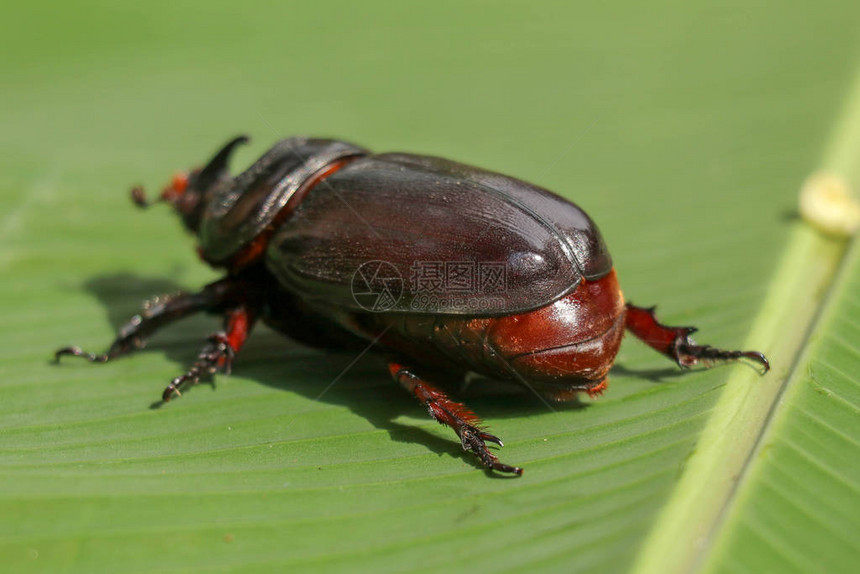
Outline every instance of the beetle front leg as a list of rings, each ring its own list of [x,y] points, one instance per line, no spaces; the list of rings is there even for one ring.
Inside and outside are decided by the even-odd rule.
[[[746,358],[761,364],[765,373],[770,369],[769,362],[763,353],[755,351],[739,351],[718,349],[707,345],[699,345],[689,336],[698,330],[694,327],[669,327],[658,322],[654,313],[655,307],[641,308],[628,303],[626,307],[626,328],[648,345],[659,352],[673,359],[681,368],[688,368],[701,363],[710,368],[715,362],[732,361]]]
[[[159,296],[146,302],[142,312],[132,317],[119,331],[117,337],[106,352],[99,354],[85,351],[77,346],[70,346],[59,349],[55,353],[55,360],[59,361],[62,356],[67,355],[75,356],[84,358],[91,362],[104,363],[121,356],[143,348],[148,338],[158,330],[166,325],[203,310],[208,306],[209,300],[200,293],[179,293],[172,295]]]
[[[489,441],[503,446],[502,440],[481,430],[479,417],[463,404],[453,401],[441,390],[415,374],[407,367],[395,362],[389,362],[389,369],[394,379],[415,396],[421,403],[427,407],[430,414],[436,421],[452,428],[457,434],[464,450],[473,452],[488,469],[521,475],[524,469],[503,464],[488,448],[485,441]]]
[[[168,402],[175,396],[181,396],[181,388],[198,383],[201,377],[214,374],[218,369],[222,369],[227,375],[231,372],[232,362],[237,354],[244,344],[255,322],[257,314],[250,307],[243,305],[229,311],[225,317],[225,330],[211,335],[207,340],[207,344],[202,350],[193,366],[185,373],[173,379],[162,393],[162,402]]]
[[[206,286],[202,291],[195,293],[180,293],[156,297],[146,302],[143,311],[139,314],[134,316],[120,329],[116,338],[107,351],[101,354],[87,352],[77,346],[64,347],[55,352],[55,360],[59,361],[62,356],[69,355],[84,358],[91,362],[104,363],[118,357],[143,348],[148,338],[160,329],[178,320],[200,312],[216,308],[234,296],[235,288],[231,279],[226,279]]]

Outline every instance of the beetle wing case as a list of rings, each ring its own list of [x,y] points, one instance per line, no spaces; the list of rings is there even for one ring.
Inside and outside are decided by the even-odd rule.
[[[383,261],[393,266],[403,282],[402,296],[385,311],[482,316],[519,313],[547,305],[575,289],[582,279],[595,280],[607,275],[612,267],[611,257],[595,224],[580,208],[546,190],[519,180],[443,159],[397,153],[358,158],[331,175],[310,192],[270,242],[266,256],[267,267],[289,291],[324,304],[357,311],[367,310],[354,299],[351,284],[358,269],[368,262]],[[416,266],[433,265],[444,274],[448,265],[464,265],[476,273],[472,281],[460,282],[461,293],[446,292],[428,307],[419,302],[414,283]],[[481,284],[480,265],[502,265],[504,282],[489,291]],[[486,310],[470,304],[470,298],[492,296],[496,304]]]

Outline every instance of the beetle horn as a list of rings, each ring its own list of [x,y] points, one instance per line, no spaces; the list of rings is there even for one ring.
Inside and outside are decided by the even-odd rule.
[[[201,189],[206,189],[210,184],[218,179],[227,168],[227,163],[235,148],[239,145],[249,143],[249,136],[241,135],[233,139],[226,144],[222,148],[199,173],[197,180],[197,186]]]
[[[223,146],[202,170],[197,174],[195,187],[204,190],[219,179],[223,173],[227,168],[227,163],[236,146],[249,142],[249,137],[245,135],[241,135],[230,140],[227,144]],[[141,208],[146,208],[157,202],[167,200],[166,191],[157,199],[151,202],[147,199],[144,191],[141,186],[136,186],[131,189],[131,198],[136,205]]]

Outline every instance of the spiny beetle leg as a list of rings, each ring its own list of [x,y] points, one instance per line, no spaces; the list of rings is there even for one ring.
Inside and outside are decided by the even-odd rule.
[[[758,363],[762,366],[762,374],[766,373],[771,366],[763,353],[755,351],[739,351],[718,349],[707,345],[697,345],[690,335],[698,330],[694,327],[669,327],[658,322],[654,313],[655,307],[647,308],[638,307],[628,303],[626,307],[626,328],[637,337],[654,349],[676,361],[680,367],[688,368],[701,363],[708,367],[717,362],[733,361],[745,358]]]
[[[202,376],[214,374],[217,369],[222,365],[229,368],[235,354],[232,348],[228,345],[226,335],[222,333],[216,333],[207,339],[207,345],[201,350],[195,363],[187,372],[174,378],[162,393],[162,402],[169,402],[174,396],[181,396],[181,390],[187,386],[197,384]]]
[[[119,354],[119,353],[111,355],[109,350],[107,353],[99,354],[84,351],[80,346],[68,346],[58,349],[54,354],[54,361],[59,363],[61,356],[71,356],[82,357],[90,362],[99,363],[107,362]],[[111,348],[113,350],[113,344]]]
[[[524,469],[503,464],[488,448],[485,441],[492,442],[503,447],[502,441],[497,437],[481,430],[479,417],[463,404],[450,400],[445,392],[423,379],[398,362],[389,362],[389,369],[394,379],[416,397],[421,403],[427,407],[430,414],[436,421],[452,428],[460,438],[463,449],[474,453],[487,468],[501,472],[522,475]]]
[[[237,287],[228,279],[207,285],[202,291],[195,293],[179,293],[154,297],[145,303],[142,312],[134,316],[120,329],[115,340],[107,351],[101,354],[87,352],[77,346],[64,347],[55,352],[55,361],[59,362],[61,357],[67,355],[81,357],[91,362],[104,363],[118,357],[143,348],[148,338],[160,329],[178,320],[199,312],[217,308],[235,296]]]
[[[246,306],[242,306],[228,312],[225,316],[225,331],[211,335],[207,340],[207,345],[201,350],[195,363],[187,372],[173,379],[162,393],[162,402],[168,402],[175,396],[181,396],[181,390],[187,386],[197,384],[202,376],[210,376],[220,369],[226,374],[230,373],[235,356],[243,346],[255,321],[256,313]]]

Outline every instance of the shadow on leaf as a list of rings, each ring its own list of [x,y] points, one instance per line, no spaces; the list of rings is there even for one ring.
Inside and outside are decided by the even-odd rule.
[[[310,349],[288,339],[262,325],[258,325],[232,367],[243,377],[273,387],[297,393],[307,398],[345,407],[377,428],[386,430],[393,440],[406,443],[421,443],[437,454],[463,458],[456,436],[452,432],[448,440],[417,427],[395,421],[399,415],[421,415],[425,410],[391,379],[384,361],[370,352],[356,361],[356,353]],[[433,380],[452,391],[453,398],[464,401],[480,415],[492,419],[533,415],[552,412],[545,402],[518,384],[476,377],[467,386],[464,382]],[[181,285],[169,279],[140,277],[126,272],[95,277],[84,284],[84,288],[98,299],[105,308],[109,321],[115,332],[140,310],[142,302],[155,295],[182,291]],[[193,363],[207,335],[221,328],[218,318],[196,316],[181,320],[153,336],[143,352],[160,351],[177,364],[177,376]],[[554,411],[578,410],[588,407],[587,403],[573,402],[551,405]],[[164,389],[153,380],[154,398]],[[478,460],[469,455],[464,458],[483,469]],[[150,406],[160,408],[164,403],[157,401]],[[100,349],[91,349],[100,351],[111,343],[106,340]],[[210,383],[215,386],[221,374]]]

